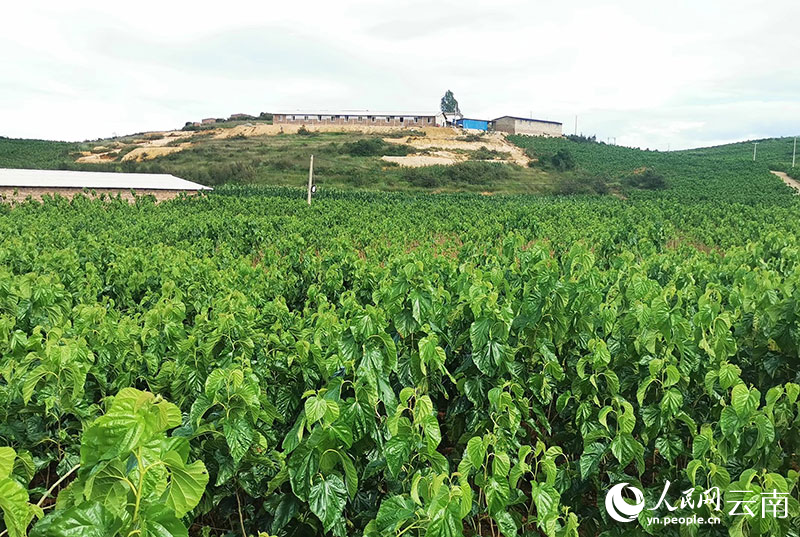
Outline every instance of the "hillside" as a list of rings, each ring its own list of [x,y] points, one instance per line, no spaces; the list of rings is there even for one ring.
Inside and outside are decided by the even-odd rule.
[[[752,144],[746,142],[701,149],[669,152],[649,151],[589,142],[579,143],[564,139],[552,139],[516,136],[509,139],[527,149],[531,156],[541,160],[557,153],[560,149],[568,151],[575,161],[575,181],[579,187],[594,183],[625,186],[637,184],[636,176],[647,170],[651,170],[665,179],[665,189],[629,188],[624,191],[635,198],[648,198],[666,196],[686,199],[777,200],[792,192],[769,170],[790,170],[792,139],[788,138],[764,140],[761,144],[757,161],[752,162]]]
[[[309,155],[315,154],[315,177],[320,188],[404,191],[565,194],[599,194],[641,198],[667,195],[698,199],[734,196],[738,199],[772,199],[788,193],[779,180],[768,173],[770,169],[785,172],[798,179],[800,168],[791,171],[791,138],[761,140],[756,163],[752,161],[752,142],[673,152],[646,151],[577,139],[467,134],[453,129],[400,130],[375,129],[343,131],[339,128],[314,131],[292,126],[277,126],[264,122],[231,122],[200,129],[141,134],[91,142],[72,143],[0,138],[0,167],[20,167],[168,173],[208,185],[301,186],[306,183]]]
[[[514,193],[547,193],[559,179],[543,170],[527,168],[529,159],[521,149],[498,134],[470,135],[454,129],[436,128],[409,130],[388,127],[354,128],[346,129],[342,127],[306,129],[297,125],[273,125],[265,123],[238,122],[233,124],[217,124],[210,128],[148,133],[83,143],[66,143],[0,139],[0,166],[15,166],[110,171],[165,172],[208,185],[234,184],[301,186],[306,181],[310,154],[315,156],[315,176],[320,187],[353,188],[382,190],[459,191]]]

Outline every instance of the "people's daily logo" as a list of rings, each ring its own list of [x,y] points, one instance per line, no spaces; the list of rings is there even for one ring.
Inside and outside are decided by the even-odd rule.
[[[729,516],[741,516],[782,519],[789,517],[789,493],[776,490],[755,492],[750,490],[729,490],[723,495],[719,487],[714,486],[706,490],[693,487],[683,491],[677,502],[671,504],[668,500],[671,483],[668,479],[664,485],[660,496],[655,506],[647,507],[648,511],[654,511],[660,515],[646,516],[643,522],[646,526],[676,524],[694,525],[701,524],[721,524],[720,515],[726,511]],[[605,510],[614,521],[626,523],[636,520],[646,507],[642,490],[625,482],[612,486],[608,491],[605,498]],[[704,509],[706,513],[683,514],[688,509]],[[680,512],[673,515],[676,510]]]
[[[637,488],[629,485],[625,481],[612,487],[608,492],[605,499],[605,504],[606,510],[610,517],[619,522],[630,522],[636,519],[639,514],[645,507],[644,497],[642,491]],[[629,503],[623,495],[626,488],[633,496],[633,503]]]

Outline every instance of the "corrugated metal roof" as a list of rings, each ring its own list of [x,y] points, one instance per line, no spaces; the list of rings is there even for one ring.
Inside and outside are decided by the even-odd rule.
[[[525,117],[504,115],[506,116],[501,116],[492,120],[492,121],[496,121],[505,118],[509,118],[517,120],[521,120],[531,122],[545,123],[561,125],[563,123],[554,121],[529,118]]]
[[[396,116],[401,117],[426,116],[435,116],[443,114],[438,111],[389,111],[357,110],[353,110],[283,110],[272,113],[279,115],[337,115],[360,116]]]
[[[50,170],[20,169],[6,169],[0,168],[0,187],[64,188],[129,189],[158,190],[212,190],[211,188],[167,174],[124,173],[106,172]]]

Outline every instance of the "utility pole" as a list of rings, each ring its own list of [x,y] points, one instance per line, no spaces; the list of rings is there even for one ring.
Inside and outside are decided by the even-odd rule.
[[[795,167],[796,157],[797,137],[795,137],[794,140],[793,154],[792,161],[792,168],[794,168]]]
[[[756,161],[757,147],[757,145],[760,143],[758,142],[754,142],[753,144],[754,146],[753,161]]]
[[[312,153],[310,159],[309,174],[308,179],[307,202],[310,207],[311,204],[312,193],[313,175],[313,166],[314,158]]]
[[[578,136],[577,135],[577,129],[578,121],[578,117],[576,114],[575,118],[575,122],[574,135]]]

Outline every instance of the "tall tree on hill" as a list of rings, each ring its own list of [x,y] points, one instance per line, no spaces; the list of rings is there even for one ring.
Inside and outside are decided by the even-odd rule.
[[[440,108],[443,113],[460,113],[459,105],[457,100],[456,100],[452,91],[448,89],[444,95],[441,100]]]

